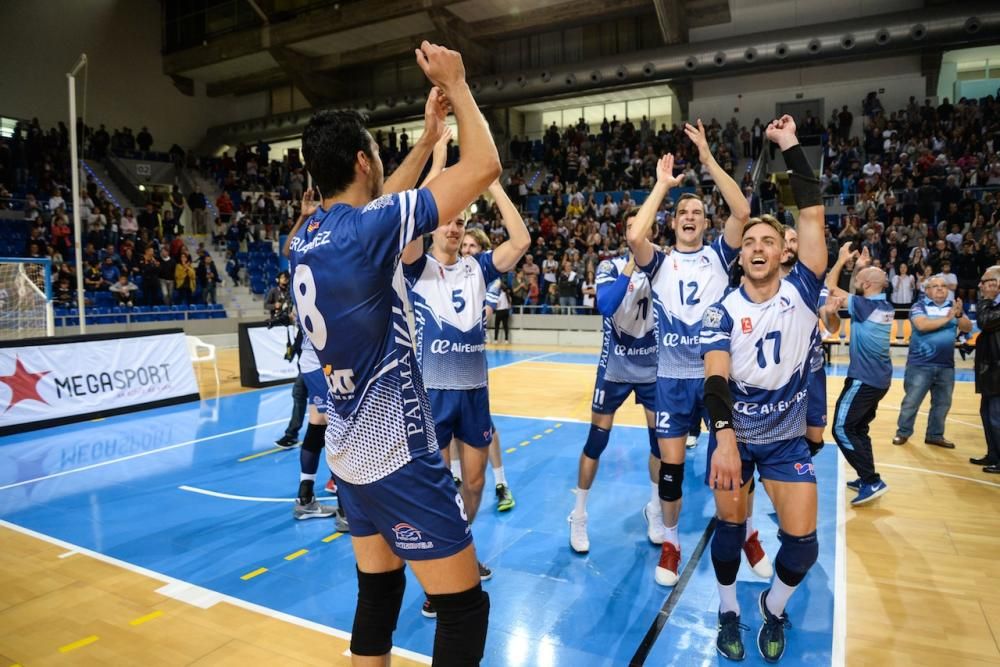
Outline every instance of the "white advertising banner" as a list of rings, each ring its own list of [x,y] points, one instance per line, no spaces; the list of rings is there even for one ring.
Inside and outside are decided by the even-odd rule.
[[[289,341],[294,342],[296,335],[296,328],[291,326],[287,327],[281,325],[270,328],[263,326],[248,327],[247,331],[260,384],[261,383],[290,380],[294,381],[298,374],[298,366],[295,359],[290,362],[284,359]]]
[[[0,433],[24,430],[72,417],[134,409],[147,404],[162,404],[198,399],[198,388],[183,332],[116,338],[101,336],[94,340],[73,340],[62,343],[55,341],[20,346],[16,343],[0,347]]]

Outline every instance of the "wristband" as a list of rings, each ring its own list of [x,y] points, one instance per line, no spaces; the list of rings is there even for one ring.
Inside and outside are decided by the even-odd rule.
[[[728,381],[720,375],[714,375],[705,380],[704,395],[704,404],[709,415],[712,429],[716,432],[727,429],[733,429],[733,401]]]

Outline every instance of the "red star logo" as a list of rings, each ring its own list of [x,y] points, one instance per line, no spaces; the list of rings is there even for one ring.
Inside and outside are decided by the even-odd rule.
[[[8,411],[18,403],[25,400],[34,400],[48,404],[38,393],[37,385],[40,380],[51,371],[29,372],[18,357],[13,375],[0,376],[0,382],[8,386],[12,394],[9,404],[4,412]]]

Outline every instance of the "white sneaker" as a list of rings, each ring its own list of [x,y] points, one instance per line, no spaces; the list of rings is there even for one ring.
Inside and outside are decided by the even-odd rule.
[[[662,509],[659,503],[650,501],[643,508],[643,515],[647,524],[647,535],[650,542],[655,545],[662,545],[666,538],[666,528],[663,524],[662,519]]]
[[[698,437],[689,434],[686,439],[686,449],[692,449],[696,447],[698,443]]]
[[[587,515],[585,514],[581,517],[577,517],[572,512],[567,519],[570,524],[570,545],[574,552],[584,554],[589,552],[589,538],[587,532]]]

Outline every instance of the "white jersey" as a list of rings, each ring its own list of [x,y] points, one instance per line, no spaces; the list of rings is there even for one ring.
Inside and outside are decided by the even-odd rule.
[[[636,267],[629,278],[628,286],[612,316],[603,316],[603,332],[602,349],[599,364],[604,370],[604,378],[612,382],[642,384],[655,382],[657,353],[656,327],[652,304],[652,292],[650,282],[646,274]],[[601,262],[598,267],[595,283],[599,292],[599,306],[604,298],[604,291],[610,289],[618,280],[627,264],[627,259],[619,257]]]
[[[733,420],[737,441],[749,445],[768,445],[804,436],[806,432],[807,388],[814,342],[814,333],[818,320],[816,307],[821,287],[820,279],[799,262],[781,282],[777,295],[763,303],[753,303],[742,288],[731,292],[723,299],[706,310],[700,337],[702,354],[717,350],[729,352],[731,360],[729,385],[734,399]]]
[[[299,369],[302,374],[316,371],[322,368],[317,354],[309,336],[303,334],[299,358]]]
[[[695,252],[683,252],[675,249],[669,255],[657,249],[651,264],[640,268],[650,277],[653,295],[659,346],[657,377],[679,379],[699,379],[704,375],[699,336],[705,311],[711,305],[721,300],[728,289],[730,269],[739,251],[728,246],[721,235],[714,241]]]
[[[416,329],[415,342],[416,354],[426,388],[460,390],[487,387],[487,367],[485,349],[484,311],[487,295],[487,286],[500,276],[492,261],[493,252],[485,252],[473,257],[462,257],[453,265],[445,266],[432,256],[426,254],[413,264],[404,266],[404,274],[413,306]]]

